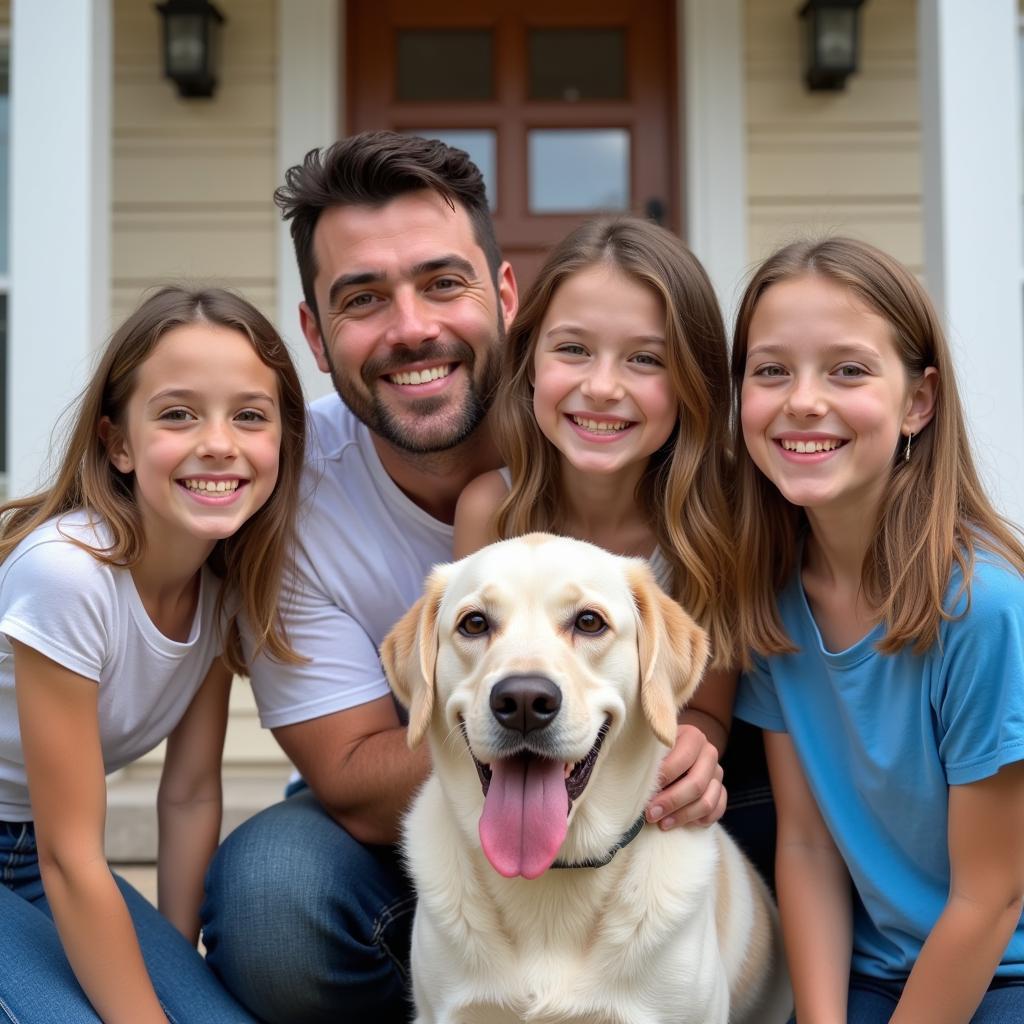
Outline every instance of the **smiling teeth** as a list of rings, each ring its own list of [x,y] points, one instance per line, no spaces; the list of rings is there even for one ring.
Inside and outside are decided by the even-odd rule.
[[[451,371],[451,365],[445,365],[418,371],[401,372],[388,375],[391,382],[401,385],[410,385],[421,384],[447,377]]]
[[[784,439],[780,442],[784,450],[800,453],[814,453],[834,450],[845,442],[839,440],[811,441],[796,441]]]
[[[576,416],[571,416],[572,421],[577,425],[592,432],[603,432],[607,433],[623,431],[631,425],[628,421],[605,422],[601,422]]]
[[[236,479],[215,481],[209,480],[187,479],[182,482],[187,490],[204,493],[223,493],[234,492],[238,488],[240,481]]]

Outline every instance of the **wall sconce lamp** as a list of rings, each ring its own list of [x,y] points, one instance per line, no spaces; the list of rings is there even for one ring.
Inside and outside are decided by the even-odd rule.
[[[843,90],[849,75],[857,71],[859,58],[859,9],[864,0],[808,0],[798,13],[805,25],[805,82],[809,90]]]
[[[179,96],[189,98],[212,97],[217,86],[220,67],[220,31],[225,19],[218,9],[207,0],[168,0],[155,6],[163,20],[164,74],[177,84]]]

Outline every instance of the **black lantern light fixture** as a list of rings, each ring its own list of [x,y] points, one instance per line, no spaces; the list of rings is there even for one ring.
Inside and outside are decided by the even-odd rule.
[[[176,83],[180,97],[212,97],[218,83],[220,56],[220,31],[225,19],[218,9],[207,0],[169,0],[155,5],[163,20],[163,46],[165,75]]]
[[[849,75],[857,71],[859,58],[859,8],[864,0],[808,0],[798,13],[805,25],[805,80],[809,90],[842,90]]]

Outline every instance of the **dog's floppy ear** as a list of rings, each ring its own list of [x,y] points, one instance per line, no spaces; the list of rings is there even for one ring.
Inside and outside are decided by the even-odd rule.
[[[709,653],[707,635],[676,602],[664,594],[646,566],[638,565],[627,570],[637,612],[641,707],[653,731],[662,742],[671,747],[676,742],[677,711],[693,694],[701,678]]]
[[[390,631],[383,641],[380,654],[385,673],[397,698],[409,711],[407,741],[410,748],[418,746],[426,733],[433,712],[435,663],[438,649],[438,615],[448,576],[438,567],[427,578],[424,593]]]

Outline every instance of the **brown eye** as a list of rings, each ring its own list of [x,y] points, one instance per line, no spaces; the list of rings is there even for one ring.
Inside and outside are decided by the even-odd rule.
[[[591,610],[584,610],[577,615],[574,623],[574,627],[577,631],[591,636],[598,635],[604,632],[607,627],[605,620],[597,613]]]
[[[478,612],[469,612],[458,623],[458,631],[463,635],[469,637],[475,637],[483,635],[489,631],[490,625],[486,616]]]

